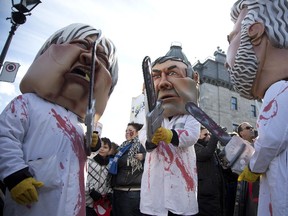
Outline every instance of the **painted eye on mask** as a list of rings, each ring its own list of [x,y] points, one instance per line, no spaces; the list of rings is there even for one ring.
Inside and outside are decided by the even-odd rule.
[[[166,75],[171,76],[177,76],[179,74],[173,71],[170,72]]]
[[[162,77],[161,76],[161,75],[157,73],[158,74],[153,74],[152,72],[152,76],[153,80],[155,80]]]
[[[86,40],[81,40],[77,39],[72,41],[69,43],[77,46],[83,49],[88,50],[91,48],[91,44],[90,42]]]

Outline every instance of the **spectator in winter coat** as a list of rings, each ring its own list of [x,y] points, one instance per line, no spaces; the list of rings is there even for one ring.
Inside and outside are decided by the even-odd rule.
[[[197,198],[199,207],[199,212],[196,216],[219,216],[223,215],[223,197],[224,195],[223,190],[222,173],[220,165],[217,156],[216,152],[218,140],[214,136],[210,137],[210,133],[205,127],[201,126],[200,136],[196,144],[194,145],[195,149],[197,162],[198,184],[198,194]]]
[[[142,128],[143,124],[134,123],[130,122],[132,123],[128,123],[125,133],[126,140],[118,147],[117,152],[113,159],[110,162],[109,166],[109,171],[112,176],[111,182],[113,189],[113,216],[123,216],[125,215],[138,216],[142,215],[140,211],[140,196],[141,182],[143,171],[143,167],[146,151],[140,142],[138,136],[138,131]]]

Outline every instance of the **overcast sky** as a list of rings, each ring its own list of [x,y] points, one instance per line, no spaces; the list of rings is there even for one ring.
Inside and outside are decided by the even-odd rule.
[[[232,29],[233,25],[229,14],[233,1],[227,0],[152,0],[78,0],[68,0],[64,1],[54,0],[44,0],[32,11],[32,15],[27,17],[26,23],[18,27],[6,56],[5,61],[17,62],[21,65],[14,83],[0,82],[0,113],[14,97],[20,94],[19,83],[33,60],[37,52],[48,37],[57,30],[71,23],[86,23],[102,30],[103,34],[111,39],[115,44],[118,51],[119,63],[119,79],[114,91],[111,96],[105,111],[100,121],[103,125],[102,137],[106,136],[120,145],[125,139],[125,130],[130,118],[132,98],[141,94],[143,80],[141,64],[144,57],[148,55],[154,60],[168,51],[172,42],[176,41],[182,43],[182,49],[192,64],[199,60],[203,62],[206,58],[212,56],[218,45],[222,50],[227,51],[228,44],[226,37]],[[6,18],[11,16],[11,0],[0,0],[0,46],[1,52],[8,35],[11,25]]]

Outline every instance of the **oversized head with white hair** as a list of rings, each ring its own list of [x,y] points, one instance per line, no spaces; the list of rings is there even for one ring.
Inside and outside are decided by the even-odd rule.
[[[93,94],[96,101],[95,106],[96,113],[95,118],[96,122],[101,117],[105,109],[108,100],[118,80],[118,62],[116,54],[116,49],[111,40],[101,35],[101,31],[85,24],[76,23],[67,26],[55,32],[44,44],[39,51],[30,67],[21,82],[20,89],[22,93],[28,93],[32,92],[49,101],[60,105],[76,114],[84,120],[86,114],[88,101],[89,89],[89,84],[91,76],[92,60],[92,55],[96,55],[95,67],[94,84]],[[95,39],[98,42],[95,53],[91,54]]]
[[[287,70],[284,68],[287,62],[286,54],[288,47],[288,0],[238,0],[234,4],[231,10],[231,18],[235,25],[232,31],[228,36],[228,40],[230,44],[227,53],[227,60],[226,65],[230,74],[232,83],[240,95],[248,99],[262,99],[267,89],[274,83],[280,80],[287,79],[288,75]]]

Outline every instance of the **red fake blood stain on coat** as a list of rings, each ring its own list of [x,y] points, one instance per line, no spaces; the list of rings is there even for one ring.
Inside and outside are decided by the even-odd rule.
[[[151,155],[150,153],[148,160],[148,167],[149,165],[148,174],[148,189],[150,189],[150,181],[151,171],[150,167],[151,161]]]
[[[272,204],[270,202],[269,204],[269,211],[271,216],[273,216]]]
[[[195,190],[195,186],[193,178],[190,173],[186,166],[184,166],[185,164],[181,156],[178,151],[176,159],[176,164],[177,166],[180,170],[182,175],[186,182],[186,187],[188,191],[193,191]],[[187,136],[189,135],[187,131],[185,130],[177,130],[177,131],[179,138],[184,135]]]
[[[278,112],[278,104],[276,100],[274,99],[268,103],[264,108],[263,111],[259,117],[259,121],[263,121],[261,120],[267,121],[272,118],[276,116]]]
[[[260,116],[259,117],[259,121],[267,121],[272,118],[276,116],[278,112],[278,106],[277,97],[283,93],[288,89],[288,87],[286,87],[276,95],[264,108]]]
[[[13,100],[10,104],[9,108],[5,111],[11,110],[9,111],[16,116],[19,112],[21,116],[21,118],[27,119],[28,118],[27,109],[27,105],[25,99],[24,101],[22,95],[19,95],[18,97]],[[21,108],[22,109],[17,110],[15,107],[15,103],[19,103]]]
[[[170,144],[168,145],[162,142],[160,142],[158,147],[157,149],[157,153],[162,156],[167,164],[165,165],[167,165],[164,169],[169,172],[173,175],[175,175],[171,169],[171,166],[176,166],[180,171],[181,175],[186,183],[186,187],[188,191],[193,191],[195,190],[195,186],[194,181],[192,175],[187,167],[184,162],[181,154],[179,149],[175,149],[175,147]],[[181,135],[183,135],[188,136],[188,132],[184,130],[181,130],[177,131],[179,135],[179,139]]]
[[[72,148],[76,155],[78,159],[79,163],[79,174],[78,172],[79,182],[80,192],[78,195],[78,202],[74,210],[77,211],[77,209],[81,209],[78,211],[78,215],[85,215],[85,197],[84,176],[84,170],[86,159],[86,155],[83,149],[83,140],[79,134],[76,129],[67,117],[63,118],[58,114],[56,112],[53,108],[52,110],[53,116],[56,120],[57,124],[57,126],[62,132],[66,137],[68,137],[72,144]]]

